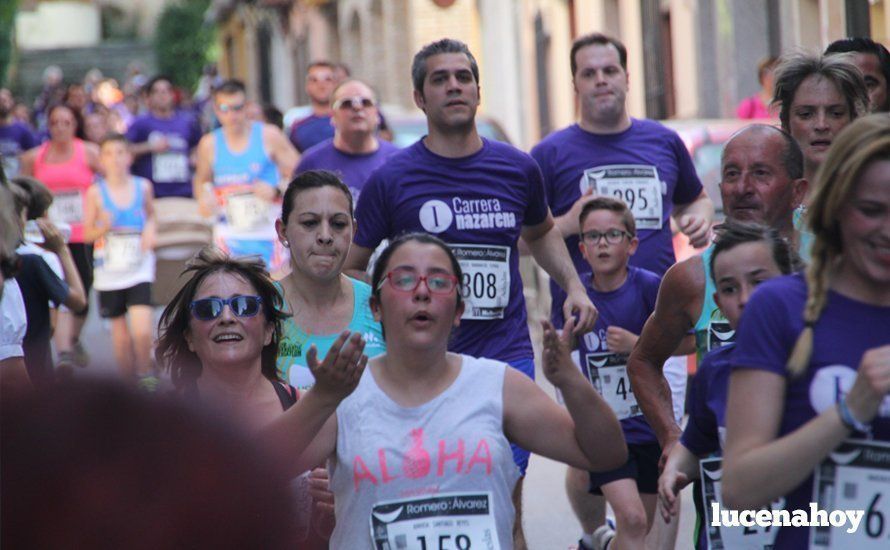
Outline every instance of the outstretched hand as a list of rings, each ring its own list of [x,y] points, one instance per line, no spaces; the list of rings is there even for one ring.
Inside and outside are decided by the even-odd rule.
[[[317,349],[313,344],[306,355],[307,365],[315,379],[314,391],[330,397],[339,401],[348,396],[357,386],[368,359],[363,353],[365,342],[360,333],[344,331],[332,345],[323,361],[319,362]]]
[[[542,368],[547,379],[555,386],[560,388],[567,384],[575,377],[580,375],[580,371],[575,365],[571,358],[571,346],[574,324],[574,318],[568,317],[561,333],[547,320],[542,320],[543,334]]]

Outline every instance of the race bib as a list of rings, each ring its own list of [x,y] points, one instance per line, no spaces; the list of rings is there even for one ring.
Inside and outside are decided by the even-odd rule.
[[[78,224],[83,222],[83,194],[79,191],[73,190],[69,191],[55,192],[53,201],[49,209],[49,217],[54,222],[61,222],[71,224]]]
[[[708,544],[707,548],[711,550],[770,550],[773,546],[778,529],[772,527],[714,526],[713,503],[719,504],[720,509],[724,509],[721,490],[722,470],[722,458],[706,458],[700,461],[700,473],[705,522],[702,528],[706,530]],[[771,505],[771,510],[779,510],[784,509],[784,499],[780,499]]]
[[[226,215],[229,223],[235,230],[251,230],[268,223],[268,212],[269,208],[265,201],[249,191],[244,193],[235,193],[227,195],[226,208]]]
[[[730,325],[728,320],[723,315],[719,309],[714,309],[708,323],[707,348],[708,351],[716,349],[724,345],[734,341],[735,331]]]
[[[504,318],[504,313],[509,301],[511,278],[509,263],[510,257],[510,248],[505,246],[487,245],[455,244],[450,246],[460,264],[463,274],[461,285],[462,296],[466,302],[466,307],[462,318],[473,320],[491,320]]]
[[[451,493],[378,503],[373,507],[370,519],[371,536],[376,550],[491,550],[500,549],[493,508],[491,492],[474,493]]]
[[[157,153],[152,155],[152,175],[155,182],[160,183],[182,182],[190,180],[189,173],[188,158],[184,153],[178,152],[168,152],[164,153]]]
[[[20,164],[17,156],[13,155],[6,155],[0,154],[0,162],[2,162],[3,169],[8,179],[9,178],[14,177],[18,175],[19,171]]]
[[[585,170],[581,180],[581,188],[582,194],[591,188],[594,194],[612,196],[625,202],[633,215],[638,229],[660,230],[662,226],[663,204],[663,197],[666,193],[666,187],[659,178],[656,167],[641,165],[608,165]]]
[[[816,469],[812,501],[817,502],[821,510],[865,510],[858,530],[847,534],[848,524],[841,527],[810,527],[810,549],[841,549],[884,550],[890,546],[890,443],[866,440],[851,440],[844,442],[824,459]]]
[[[613,410],[619,420],[625,419],[641,415],[642,413],[631,387],[626,367],[628,355],[606,352],[586,353],[582,367],[582,371]]]
[[[104,259],[103,268],[109,271],[122,272],[129,272],[138,269],[141,263],[142,259],[141,234],[134,232],[108,232],[104,238]]]

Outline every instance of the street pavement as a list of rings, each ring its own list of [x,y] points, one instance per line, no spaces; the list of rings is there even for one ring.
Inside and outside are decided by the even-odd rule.
[[[524,488],[524,528],[530,550],[565,550],[576,543],[581,533],[580,526],[572,511],[566,495],[564,485],[566,465],[533,454]],[[92,358],[91,368],[86,369],[88,373],[114,375],[109,326],[98,317],[95,291],[91,300],[90,314],[81,339]],[[536,356],[536,381],[550,395],[555,398],[555,390],[540,370],[541,331],[539,321],[545,308],[530,305],[529,325]],[[682,510],[676,549],[691,548],[695,517],[690,486],[682,493]],[[155,308],[155,328],[162,309]],[[534,301],[540,303],[536,296]]]

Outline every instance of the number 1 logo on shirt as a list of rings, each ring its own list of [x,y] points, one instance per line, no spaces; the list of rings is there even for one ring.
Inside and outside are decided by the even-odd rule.
[[[422,205],[419,211],[419,218],[422,225],[427,232],[436,234],[441,233],[450,227],[454,217],[451,208],[444,202],[440,200],[429,200]]]

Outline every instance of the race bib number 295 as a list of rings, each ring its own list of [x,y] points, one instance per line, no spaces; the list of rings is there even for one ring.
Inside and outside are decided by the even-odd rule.
[[[591,188],[595,194],[615,197],[625,202],[633,214],[639,229],[660,230],[663,224],[663,197],[666,193],[666,187],[659,177],[656,167],[647,165],[609,165],[586,169],[581,180],[581,193]]]

